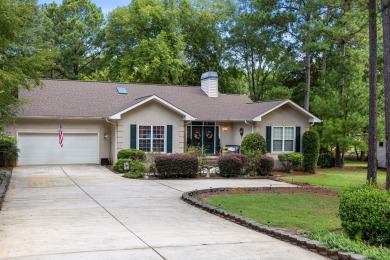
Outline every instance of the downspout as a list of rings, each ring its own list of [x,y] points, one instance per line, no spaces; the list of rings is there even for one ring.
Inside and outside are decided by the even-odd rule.
[[[114,130],[114,136],[115,134],[114,141],[115,139],[114,148],[114,157],[116,157],[117,147],[117,141],[118,143],[117,137],[118,139],[117,130],[117,125],[116,121],[115,123],[110,121],[106,118],[104,118],[106,122],[111,124],[114,125],[115,129]],[[110,163],[113,163],[113,161],[111,157],[112,156],[111,145],[112,143],[110,139],[110,148],[109,159]]]
[[[248,120],[243,121],[245,122],[245,124],[253,126],[252,127],[251,132],[254,133],[254,124],[251,124],[246,121]]]

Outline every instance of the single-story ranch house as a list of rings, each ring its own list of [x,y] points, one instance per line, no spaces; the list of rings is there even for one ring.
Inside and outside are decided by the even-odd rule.
[[[181,153],[186,151],[188,145],[203,146],[206,153],[212,154],[216,152],[217,140],[220,139],[220,145],[240,145],[243,137],[250,132],[258,132],[266,138],[268,152],[276,158],[277,153],[301,152],[301,136],[314,123],[322,121],[290,100],[278,100],[262,102],[253,102],[245,95],[222,94],[218,93],[218,76],[214,71],[202,74],[201,87],[181,87],[177,86],[58,80],[42,79],[43,87],[30,91],[20,90],[18,97],[28,101],[22,108],[15,124],[8,127],[7,131],[16,137],[20,151],[18,165],[63,164],[98,164],[108,159],[114,163],[118,149],[134,148],[149,152],[156,151],[166,153]],[[59,143],[59,127],[62,123],[63,147]]]

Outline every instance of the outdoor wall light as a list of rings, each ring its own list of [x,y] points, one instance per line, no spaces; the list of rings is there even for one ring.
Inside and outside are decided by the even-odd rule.
[[[110,136],[106,133],[105,132],[103,136],[104,138],[105,139],[106,139]]]
[[[228,129],[226,125],[225,124],[222,128],[222,129],[225,133]]]
[[[240,128],[239,131],[241,137],[242,137],[244,133],[244,129],[242,128]]]

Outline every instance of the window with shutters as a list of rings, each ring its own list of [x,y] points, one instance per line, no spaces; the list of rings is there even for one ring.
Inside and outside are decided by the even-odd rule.
[[[164,152],[165,150],[165,126],[148,126],[140,125],[139,127],[138,144],[139,150],[141,150],[147,152]]]
[[[295,127],[273,127],[272,130],[272,151],[275,152],[294,152],[295,132]]]

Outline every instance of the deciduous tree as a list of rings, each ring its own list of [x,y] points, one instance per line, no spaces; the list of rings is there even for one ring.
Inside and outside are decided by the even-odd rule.
[[[34,0],[2,0],[0,3],[0,96],[0,130],[7,124],[14,120],[19,107],[22,101],[18,99],[18,91],[19,87],[28,89],[40,85],[39,79],[43,70],[50,65],[48,63],[51,57],[40,35],[41,31],[40,22],[40,11]]]
[[[52,46],[57,52],[54,58],[55,65],[51,68],[48,77],[55,78],[80,79],[89,75],[98,68],[104,46],[104,32],[103,28],[104,18],[102,10],[89,0],[63,0],[62,4],[58,5],[54,2],[51,4],[43,6],[45,17],[44,21],[46,29],[46,38],[52,42]]]

